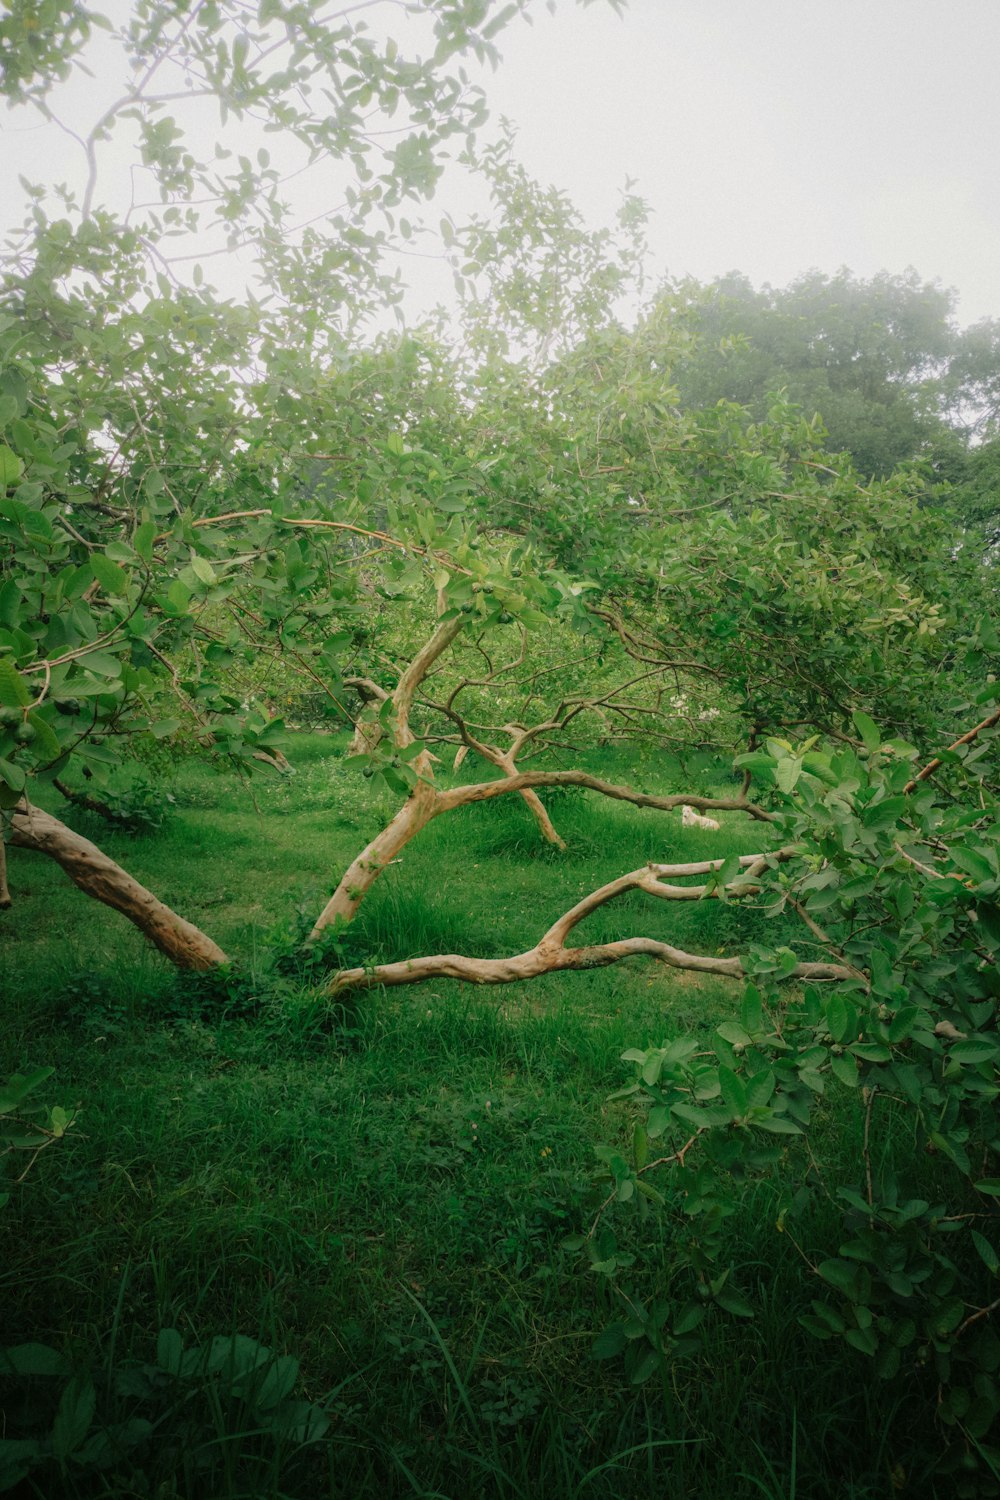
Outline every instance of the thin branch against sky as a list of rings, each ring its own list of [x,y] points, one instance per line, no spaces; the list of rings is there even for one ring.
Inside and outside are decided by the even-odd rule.
[[[649,238],[658,270],[705,280],[737,268],[756,282],[784,283],[811,266],[830,272],[845,264],[862,277],[908,267],[958,289],[961,322],[1000,315],[1000,173],[995,152],[1000,116],[994,69],[1000,52],[1000,7],[992,0],[967,0],[949,9],[932,0],[841,0],[834,6],[802,6],[798,0],[634,0],[621,18],[605,7],[560,6],[553,17],[539,4],[535,26],[516,24],[501,36],[502,67],[481,70],[495,118],[507,115],[518,127],[518,152],[533,173],[566,189],[592,223],[611,220],[628,177],[655,210]],[[1,212],[8,225],[21,217],[17,173],[42,181],[63,180],[83,191],[88,167],[78,145],[57,128],[17,110],[4,120]],[[64,129],[86,137],[97,101],[117,98],[123,79],[101,75],[103,38],[96,37],[92,79],[78,79],[52,101]],[[414,310],[450,294],[450,276],[432,255],[406,264]],[[303,174],[303,221],[343,204],[342,185],[328,172],[326,180]],[[469,201],[469,182],[446,178],[428,217],[435,225],[445,210],[460,218]],[[402,38],[411,25],[400,7],[374,7],[371,14]],[[123,213],[132,192],[122,146]],[[280,162],[278,138],[268,133],[265,143]],[[112,0],[104,8],[117,18],[125,0]],[[184,256],[216,247],[179,245]],[[105,147],[105,166],[114,169],[114,147]]]

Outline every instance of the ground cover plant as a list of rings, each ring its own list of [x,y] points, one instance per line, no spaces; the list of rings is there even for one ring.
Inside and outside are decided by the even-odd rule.
[[[782,391],[756,406],[681,407],[673,377],[697,357],[692,320],[644,289],[643,204],[627,196],[614,231],[588,231],[566,200],[520,170],[509,133],[482,141],[483,102],[460,69],[526,6],[423,5],[426,51],[407,58],[351,7],[321,23],[309,6],[138,6],[109,39],[128,82],[77,136],[87,167],[81,190],[26,184],[26,219],[0,269],[0,786],[4,986],[15,1042],[1,1101],[15,1331],[0,1357],[11,1404],[0,1479],[45,1493],[468,1493],[649,1493],[666,1473],[683,1492],[829,1492],[829,1469],[858,1493],[995,1494],[1000,1471],[996,1244],[1000,837],[995,778],[998,642],[991,558],[917,463],[868,479]],[[439,231],[461,294],[461,326],[379,332],[398,297],[386,257],[427,227],[414,222],[456,137],[492,209]],[[74,4],[51,11],[72,24],[58,47],[20,11],[4,27],[6,93],[47,112],[96,19]],[[319,161],[346,174],[345,205],[321,228],[292,229],[289,183]],[[213,238],[247,253],[258,295],[230,301],[187,265]],[[151,202],[121,191],[105,142],[131,129]],[[288,173],[244,151],[261,111],[283,131]],[[214,157],[184,111],[169,113],[179,93],[215,110]]]
[[[231,780],[190,767],[175,779],[176,822],[163,832],[130,839],[143,873],[168,870],[199,829],[197,899],[213,900],[224,877],[234,947],[260,928],[262,886],[284,887],[283,926],[249,959],[250,979],[240,991],[208,993],[148,957],[122,917],[109,912],[97,932],[58,870],[36,859],[13,912],[2,964],[13,1061],[57,1065],[48,1087],[82,1108],[68,1142],[38,1161],[2,1216],[5,1345],[46,1344],[60,1357],[15,1383],[32,1397],[25,1413],[7,1378],[8,1437],[44,1438],[72,1370],[95,1381],[94,1418],[62,1462],[48,1457],[33,1470],[37,1494],[131,1493],[232,1494],[462,1493],[474,1483],[489,1494],[643,1495],[670,1486],[701,1494],[827,1493],[884,1494],[894,1472],[918,1493],[933,1457],[916,1392],[888,1388],[857,1349],[834,1361],[800,1324],[817,1292],[804,1283],[790,1234],[779,1230],[784,1188],[749,1176],[722,1231],[751,1320],[712,1303],[702,1346],[677,1350],[636,1388],[594,1341],[624,1310],[565,1242],[590,1230],[596,1208],[594,1143],[630,1141],[636,1119],[630,1102],[607,1101],[629,1072],[617,1059],[632,1045],[695,1038],[704,1051],[733,1006],[724,980],[642,965],[478,992],[447,982],[361,1002],[334,1024],[281,969],[300,900],[325,869],[324,815],[336,808],[345,850],[368,811],[345,791],[342,735],[298,746],[298,776],[271,783],[256,814]],[[458,834],[442,820],[373,894],[368,942],[387,957],[473,940],[489,905],[495,929],[480,941],[515,947],[533,932],[540,902],[564,903],[597,868],[615,869],[613,846],[624,837],[671,858],[742,849],[748,835],[731,817],[720,835],[683,828],[679,818],[573,797],[559,805],[565,855],[541,847],[529,812],[513,804],[501,827],[475,807]],[[253,1358],[258,1345],[301,1361],[292,1400],[315,1404],[329,1424],[303,1447],[299,1431],[270,1432],[225,1359]],[[657,1214],[641,1225],[617,1219],[618,1251],[638,1257],[623,1289],[632,1302],[685,1296],[684,1231]],[[739,909],[692,903],[666,909],[665,929],[687,944],[733,949],[764,938],[772,923]],[[845,1088],[821,1124],[815,1149],[852,1169],[860,1151],[864,1112]],[[725,788],[725,766],[698,755],[684,768],[665,761],[658,790],[682,778],[709,793]],[[836,1250],[837,1216],[819,1206],[800,1233],[809,1251]],[[490,878],[480,908],[459,875],[469,849]],[[54,904],[64,922],[58,956],[40,919]],[[264,866],[251,857],[262,821],[277,827]],[[257,1345],[230,1351],[210,1343],[237,1334]]]

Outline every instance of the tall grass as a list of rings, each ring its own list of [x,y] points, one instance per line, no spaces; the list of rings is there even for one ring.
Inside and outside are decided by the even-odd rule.
[[[619,1312],[562,1241],[590,1223],[593,1147],[628,1129],[627,1111],[607,1098],[623,1080],[622,1049],[718,1023],[735,998],[721,981],[680,975],[646,963],[481,992],[446,983],[362,997],[336,1025],[274,961],[387,809],[366,804],[321,737],[308,738],[288,781],[254,781],[257,809],[239,787],[197,770],[181,775],[176,819],[157,836],[104,840],[124,863],[215,934],[240,963],[239,986],[214,991],[178,981],[115,914],[90,905],[41,860],[11,860],[15,907],[5,918],[0,978],[4,999],[1,1071],[51,1062],[59,1099],[81,1105],[75,1135],[40,1159],[0,1219],[2,1343],[40,1341],[101,1372],[121,1417],[130,1362],[149,1362],[160,1327],[177,1327],[188,1341],[239,1332],[301,1359],[305,1396],[326,1406],[332,1425],[321,1442],[276,1456],[259,1438],[239,1432],[207,1386],[185,1408],[204,1442],[233,1461],[200,1468],[171,1417],[136,1468],[49,1474],[25,1494],[339,1497],[369,1495],[624,1500],[628,1497],[887,1496],[902,1472],[911,1495],[921,1491],[921,1439],[907,1411],[889,1408],[865,1361],[812,1342],[796,1321],[809,1296],[795,1248],[776,1229],[775,1189],[749,1183],[729,1233],[754,1320],[716,1319],[701,1355],[678,1360],[638,1390],[590,1353],[595,1333]],[[524,948],[583,891],[645,861],[759,847],[760,831],[728,820],[722,836],[682,829],[678,819],[572,794],[549,804],[569,849],[560,856],[539,845],[529,814],[517,801],[471,808],[431,826],[375,888],[360,917],[359,940],[380,958],[438,950],[495,954]],[[645,931],[709,952],[767,936],[766,918],[730,908],[627,900],[596,914],[583,936]],[[670,1295],[677,1259],[669,1213],[643,1227],[635,1290]],[[725,766],[693,766],[699,789],[728,786]],[[852,1120],[832,1121],[848,1157],[857,1144]],[[691,785],[666,761],[650,785]]]

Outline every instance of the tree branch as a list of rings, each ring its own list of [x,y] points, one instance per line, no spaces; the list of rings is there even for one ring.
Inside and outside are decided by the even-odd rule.
[[[67,875],[84,893],[121,912],[162,952],[180,969],[206,970],[228,961],[221,948],[198,928],[176,914],[92,843],[74,832],[55,817],[25,802],[15,808],[12,819],[11,844],[47,855],[58,863]]]
[[[708,886],[682,887],[665,884],[666,878],[712,873],[726,861],[716,860],[696,864],[646,865],[590,893],[554,923],[534,948],[505,959],[480,959],[454,954],[427,956],[367,968],[361,967],[339,971],[323,991],[330,997],[346,989],[400,985],[447,978],[480,985],[517,983],[549,973],[605,967],[635,956],[649,956],[678,969],[740,978],[746,975],[739,959],[690,953],[653,938],[638,937],[575,948],[565,947],[567,936],[585,917],[626,891],[637,889],[665,900],[719,899],[722,892]],[[797,851],[790,847],[763,854],[741,856],[744,877],[724,888],[725,896],[733,900],[758,893],[751,879],[773,863],[791,858]],[[839,963],[799,962],[786,977],[805,980],[849,979],[857,977],[857,971]]]
[[[607,782],[581,770],[523,772],[494,781],[455,788],[441,793],[439,797],[441,813],[470,803],[528,789],[561,786],[578,786],[593,790],[612,799],[627,801],[637,806],[671,811],[685,804],[703,811],[740,811],[759,821],[772,822],[775,816],[742,797],[715,799],[681,793],[662,796],[640,792],[628,787]]]

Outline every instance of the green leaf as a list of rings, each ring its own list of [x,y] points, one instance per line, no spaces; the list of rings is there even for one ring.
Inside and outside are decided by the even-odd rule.
[[[648,1347],[640,1356],[630,1374],[630,1383],[636,1386],[642,1384],[649,1379],[659,1370],[661,1363],[661,1356],[655,1348]]]
[[[214,585],[216,581],[216,573],[211,563],[205,557],[195,554],[191,558],[190,565],[193,572],[201,582],[209,586]]]
[[[0,625],[10,629],[16,628],[20,621],[21,615],[22,596],[20,588],[14,580],[10,578],[0,589]]]
[[[768,1115],[752,1119],[753,1126],[768,1133],[780,1135],[800,1135],[804,1133],[803,1127],[786,1115],[779,1115],[772,1112]]]
[[[434,496],[433,503],[436,509],[448,514],[456,514],[463,511],[467,508],[468,498],[466,494],[451,494],[442,492]]]
[[[126,592],[128,585],[128,576],[122,568],[102,553],[95,552],[90,555],[90,566],[95,578],[103,591],[108,595],[121,596]]]
[[[820,1275],[831,1285],[852,1299],[857,1287],[858,1272],[856,1267],[846,1263],[842,1260],[833,1258],[822,1261],[817,1269]]]
[[[275,1358],[267,1368],[263,1378],[253,1389],[253,1404],[260,1409],[269,1409],[286,1399],[294,1388],[299,1372],[299,1362],[293,1356],[283,1355]]]
[[[89,1430],[96,1407],[96,1394],[94,1386],[89,1377],[77,1374],[71,1378],[64,1390],[54,1420],[50,1438],[53,1455],[60,1463],[70,1457],[83,1441]]]
[[[762,751],[752,751],[734,758],[734,763],[736,767],[752,771],[773,771],[776,764],[775,758]]]
[[[720,1065],[718,1072],[721,1088],[722,1098],[734,1117],[741,1118],[746,1114],[748,1106],[747,1090],[742,1081],[734,1071],[724,1065]]]
[[[907,808],[907,799],[902,796],[888,798],[878,803],[866,807],[862,813],[862,823],[865,828],[874,831],[881,831],[895,826],[905,815]]]
[[[856,1034],[859,1021],[857,1009],[842,995],[835,992],[826,1003],[825,1010],[827,1024],[834,1042],[843,1043]]]
[[[133,538],[133,547],[138,556],[146,563],[151,563],[153,555],[153,544],[157,533],[155,524],[151,521],[145,521],[138,527]]]
[[[0,758],[0,779],[10,789],[13,796],[13,801],[4,800],[3,805],[9,807],[19,800],[26,784],[26,774],[23,768],[6,759]]]
[[[60,1376],[67,1373],[67,1362],[59,1352],[49,1346],[38,1343],[29,1343],[0,1350],[0,1373],[21,1376]]]
[[[737,1291],[728,1283],[713,1297],[716,1304],[728,1312],[741,1318],[752,1319],[755,1315],[752,1305]]]
[[[867,751],[872,754],[880,748],[880,733],[877,725],[868,715],[860,710],[856,710],[852,716],[854,724]]]
[[[859,1083],[859,1077],[857,1065],[854,1059],[848,1055],[832,1056],[830,1062],[831,1072],[841,1083],[850,1088],[856,1088]]]
[[[779,789],[786,793],[791,793],[800,778],[804,766],[800,759],[793,757],[787,757],[778,761],[775,768],[775,779]]]
[[[721,1024],[717,1029],[717,1034],[725,1041],[732,1045],[744,1047],[752,1043],[752,1039],[748,1032],[740,1025],[734,1021],[728,1021]]]
[[[979,851],[963,846],[953,846],[950,851],[950,857],[957,866],[968,874],[977,882],[982,883],[996,879],[997,873],[990,861]]]
[[[624,1323],[619,1321],[612,1324],[605,1328],[594,1340],[591,1349],[592,1357],[597,1360],[603,1360],[618,1357],[626,1347],[628,1342]]]
[[[633,1155],[636,1172],[641,1172],[649,1160],[649,1148],[648,1135],[641,1122],[637,1120],[633,1132]]]
[[[0,657],[0,705],[7,707],[24,708],[32,701],[32,697],[22,677],[8,660]]]
[[[995,1060],[1000,1054],[1000,1045],[993,1039],[986,1037],[971,1037],[967,1039],[954,1042],[949,1048],[949,1056],[957,1061],[972,1063]]]
[[[10,1490],[20,1483],[43,1458],[43,1448],[41,1442],[33,1439],[0,1439],[0,1491]]]
[[[62,753],[62,748],[49,722],[39,712],[28,712],[27,721],[35,731],[35,738],[30,747],[30,751],[36,763],[47,763],[57,760]]]
[[[872,1356],[876,1353],[878,1346],[877,1336],[872,1328],[847,1328],[844,1333],[845,1341],[853,1347],[866,1355]]]
[[[979,1255],[993,1275],[997,1275],[1000,1270],[1000,1258],[996,1249],[979,1231],[971,1229],[971,1238]]]
[[[159,1368],[169,1374],[177,1376],[181,1373],[183,1354],[183,1341],[178,1331],[171,1328],[163,1328],[158,1333],[156,1355]]]
[[[20,478],[23,471],[23,464],[19,457],[6,445],[0,445],[0,490],[13,486]]]
[[[994,947],[1000,946],[1000,907],[994,901],[978,901],[976,910],[979,922]]]

